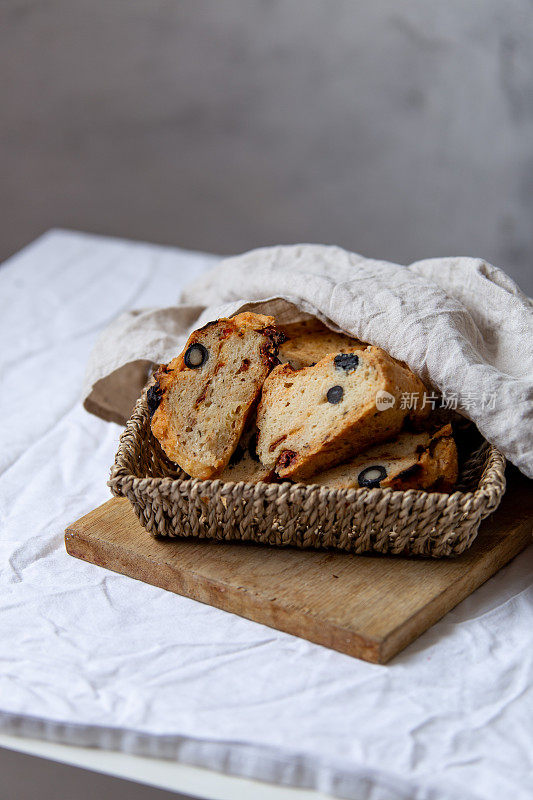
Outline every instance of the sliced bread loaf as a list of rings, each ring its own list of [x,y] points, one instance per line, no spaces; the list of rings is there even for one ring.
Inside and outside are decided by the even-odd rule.
[[[367,345],[358,340],[347,335],[334,332],[317,319],[314,319],[286,325],[282,329],[287,339],[280,345],[279,356],[280,361],[289,363],[295,369],[299,369],[313,365],[329,354],[349,353],[359,349],[365,349]]]
[[[228,482],[237,482],[256,483],[261,481],[270,483],[274,475],[274,470],[265,466],[261,463],[257,454],[257,431],[255,423],[247,425],[230,459],[228,464],[219,476],[220,480]]]
[[[277,360],[278,346],[283,337],[276,329],[274,317],[244,313],[229,319],[218,319],[191,334],[182,353],[166,365],[162,365],[155,374],[155,383],[148,391],[148,402],[152,412],[151,429],[168,457],[193,477],[204,479],[216,477],[224,470],[237,446],[249,414],[261,390],[262,384]]]
[[[347,354],[330,354],[314,365],[297,371],[287,364],[277,366],[265,381],[257,415],[258,439],[257,450],[263,465],[274,468],[279,477],[300,480],[345,461],[373,444],[390,438],[398,433],[407,417],[416,421],[427,417],[430,409],[421,407],[425,390],[424,384],[407,368],[375,346]],[[417,409],[401,402],[403,393],[418,397]]]
[[[346,464],[322,472],[303,482],[335,488],[391,488],[396,490],[421,489],[450,493],[457,480],[458,468],[457,450],[450,425],[448,424],[432,433],[428,431],[417,433],[403,432],[391,440],[366,449]]]

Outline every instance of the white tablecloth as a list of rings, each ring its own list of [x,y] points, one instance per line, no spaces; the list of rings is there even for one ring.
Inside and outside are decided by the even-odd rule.
[[[124,309],[169,304],[186,282],[213,264],[213,256],[56,230],[39,239],[0,269],[1,334],[0,567],[0,730],[165,757],[232,773],[321,790],[355,800],[530,800],[533,795],[533,548],[528,549],[385,667],[369,664],[68,557],[63,546],[64,527],[110,497],[106,482],[121,429],[84,412],[78,399],[86,362],[97,333]]]

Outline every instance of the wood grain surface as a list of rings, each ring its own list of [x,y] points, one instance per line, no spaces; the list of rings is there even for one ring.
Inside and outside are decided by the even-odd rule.
[[[450,560],[411,559],[389,556],[366,556],[189,539],[156,540],[144,530],[126,499],[114,498],[69,526],[65,534],[66,549],[70,555],[239,615],[362,659],[377,663],[386,663],[523,549],[531,540],[533,509],[533,484],[513,471],[508,490],[498,511],[483,523],[474,545],[461,556]]]

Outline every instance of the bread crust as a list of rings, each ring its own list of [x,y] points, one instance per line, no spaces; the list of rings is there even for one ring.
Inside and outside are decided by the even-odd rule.
[[[288,364],[277,366],[265,381],[257,414],[258,438],[258,453],[265,466],[273,466],[279,478],[300,480],[347,460],[373,444],[391,438],[399,432],[408,417],[418,424],[429,415],[429,408],[420,408],[425,390],[424,384],[406,367],[377,347],[370,346],[365,349],[354,351],[359,363],[357,368],[346,373],[335,364],[339,355],[331,354],[322,359],[316,365],[296,371]],[[402,407],[401,397],[404,393],[419,397],[418,408]],[[394,402],[382,411],[375,405],[378,392],[384,397],[390,396]],[[343,391],[341,400],[329,399],[329,388]]]

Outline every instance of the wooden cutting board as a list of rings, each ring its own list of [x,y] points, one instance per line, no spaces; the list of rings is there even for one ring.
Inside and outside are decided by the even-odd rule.
[[[66,549],[70,555],[208,604],[371,662],[385,663],[466,597],[531,542],[533,507],[533,483],[513,472],[504,500],[496,513],[483,523],[474,545],[460,557],[448,560],[410,559],[391,556],[356,556],[342,553],[311,551],[237,543],[230,544],[194,539],[155,540],[142,528],[127,499],[114,498],[71,525],[65,532]]]

